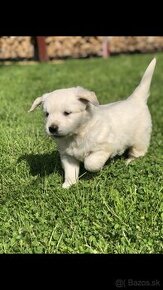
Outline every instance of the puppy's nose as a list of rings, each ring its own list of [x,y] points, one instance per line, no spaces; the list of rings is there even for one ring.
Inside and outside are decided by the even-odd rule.
[[[49,127],[49,132],[53,134],[56,133],[57,133],[58,129],[58,126],[57,125],[53,125]]]

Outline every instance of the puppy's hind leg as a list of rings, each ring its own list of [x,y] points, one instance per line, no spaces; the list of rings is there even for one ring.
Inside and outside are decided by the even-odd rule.
[[[64,169],[65,176],[65,180],[62,186],[62,188],[69,188],[69,187],[77,182],[79,174],[79,161],[72,157],[67,155],[61,155],[61,160],[63,169]]]
[[[143,146],[139,144],[140,145],[135,145],[130,148],[128,153],[128,157],[125,163],[127,164],[125,165],[127,165],[136,158],[144,156],[146,154],[148,147],[148,146],[143,145]]]
[[[133,160],[136,158],[141,157],[145,155],[148,149],[150,141],[151,131],[151,125],[149,125],[150,123],[150,118],[147,126],[138,131],[136,135],[135,133],[135,138],[134,143],[130,149],[129,150],[128,154],[128,158],[126,162],[126,166],[127,165]]]

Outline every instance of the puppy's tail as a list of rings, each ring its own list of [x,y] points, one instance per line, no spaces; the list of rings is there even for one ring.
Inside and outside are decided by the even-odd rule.
[[[150,87],[152,78],[156,63],[156,58],[153,58],[153,59],[150,63],[145,72],[142,78],[140,83],[134,91],[130,97],[131,98],[137,99],[141,101],[141,100],[146,102],[150,94]]]

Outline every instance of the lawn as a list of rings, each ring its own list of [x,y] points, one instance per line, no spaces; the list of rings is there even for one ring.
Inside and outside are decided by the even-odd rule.
[[[163,206],[162,199],[162,174],[163,154],[161,146],[163,125],[163,53],[156,53],[157,63],[151,86],[151,94],[148,102],[153,121],[153,129],[150,147],[145,157],[140,158],[127,167],[125,165],[124,156],[113,159],[107,163],[102,171],[96,174],[87,173],[82,166],[80,173],[81,177],[79,183],[68,190],[61,188],[63,173],[54,141],[45,134],[42,109],[38,108],[34,113],[27,113],[33,100],[44,93],[60,88],[70,87],[79,85],[95,91],[101,103],[113,102],[127,97],[134,90],[147,66],[154,56],[153,54],[141,54],[112,56],[108,59],[96,58],[77,60],[67,60],[61,63],[34,64],[24,65],[15,64],[6,66],[0,64],[0,97],[1,101],[0,118],[0,152],[1,156],[0,163],[1,177],[0,200],[0,253],[159,253],[163,252],[162,231]]]

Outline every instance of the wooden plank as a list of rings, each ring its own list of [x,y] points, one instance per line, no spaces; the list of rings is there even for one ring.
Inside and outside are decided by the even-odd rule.
[[[41,36],[37,36],[33,38],[35,38],[35,55],[36,59],[40,61],[40,62],[44,62],[48,61],[47,49],[46,46],[45,37]]]
[[[103,58],[108,58],[108,57],[110,54],[109,39],[109,37],[104,37],[102,45],[102,54]]]

